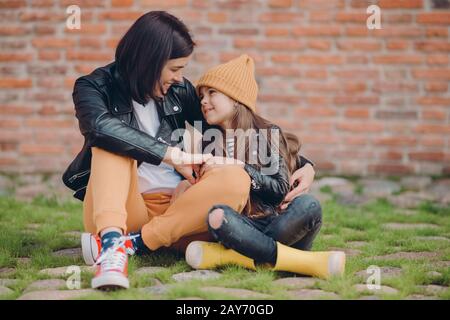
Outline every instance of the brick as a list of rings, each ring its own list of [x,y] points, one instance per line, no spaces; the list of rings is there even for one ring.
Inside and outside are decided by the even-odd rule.
[[[336,96],[334,99],[334,103],[338,104],[339,105],[351,104],[370,105],[375,105],[379,103],[379,97],[377,96],[352,95],[346,95],[348,96]]]
[[[450,106],[450,98],[434,96],[435,97],[431,97],[427,96],[428,97],[423,97],[417,98],[417,103],[421,105],[428,106],[439,105],[446,106]]]
[[[426,34],[427,38],[447,38],[449,33],[448,34],[448,29],[443,27],[428,27],[426,30]]]
[[[378,4],[381,9],[403,9],[401,8],[410,9],[418,9],[423,8],[423,0],[380,0]]]
[[[299,7],[305,9],[319,9],[317,8],[324,9],[331,9],[342,8],[346,5],[344,0],[301,0],[303,1],[299,1]]]
[[[124,21],[128,21],[126,20],[132,21],[137,20],[143,13],[139,11],[130,11],[126,10],[128,11],[103,11],[99,16],[99,21],[103,20]]]
[[[280,37],[289,36],[291,32],[291,29],[289,28],[275,27],[267,27],[265,31],[265,35],[268,37]]]
[[[355,122],[347,122],[343,123],[338,123],[335,127],[339,130],[353,132],[379,132],[383,131],[384,127],[382,124],[374,122],[365,123]]]
[[[413,69],[412,72],[413,77],[419,79],[442,80],[450,80],[450,69],[441,68],[437,69],[433,69],[429,68],[430,69]]]
[[[342,56],[332,55],[321,56],[317,55],[300,55],[297,60],[299,64],[317,65],[315,64],[322,65],[331,65],[342,64],[343,62],[343,58]]]
[[[268,13],[264,13],[259,16],[259,21],[265,23],[291,23],[297,21],[301,16],[300,14],[291,12],[272,12]]]
[[[32,45],[37,48],[66,48],[71,47],[75,44],[74,40],[69,39],[57,38],[38,38],[32,40]]]
[[[411,160],[426,161],[443,161],[444,159],[444,153],[442,152],[433,152],[428,151],[424,152],[410,152],[408,155]]]
[[[426,57],[427,64],[432,65],[449,65],[449,56],[444,54],[443,55],[439,55],[435,54],[437,55],[430,55]]]
[[[186,6],[188,1],[186,0],[167,0],[163,1],[157,0],[141,0],[140,5],[143,6],[156,7],[171,8],[175,8],[182,7]]]
[[[428,109],[422,111],[422,118],[426,120],[435,120],[444,121],[447,119],[447,115],[445,111],[439,110],[428,110]]]
[[[208,21],[214,23],[224,23],[228,21],[228,14],[224,12],[208,12]]]
[[[25,155],[33,155],[46,154],[44,155],[51,154],[59,154],[63,152],[64,148],[61,146],[55,145],[53,144],[49,145],[42,144],[36,145],[38,144],[31,144],[25,143],[20,145],[20,153],[21,153]]]
[[[112,7],[129,7],[133,5],[134,0],[112,0],[111,3]]]
[[[26,6],[26,4],[25,0],[2,0],[0,3],[0,8],[3,9],[15,9],[22,8]]]
[[[336,37],[334,36],[339,36],[341,33],[341,29],[340,25],[317,25],[313,26],[308,26],[294,27],[292,31],[293,35],[299,37],[310,37],[329,36]]]
[[[366,108],[347,108],[344,113],[344,116],[347,118],[369,118],[369,116],[370,114],[368,109]]]
[[[379,55],[373,57],[373,62],[377,64],[421,64],[423,61],[423,56],[419,55]]]
[[[448,89],[448,83],[446,82],[429,82],[425,84],[425,90],[429,92],[446,92]]]
[[[276,8],[288,8],[292,6],[293,2],[293,0],[269,0],[269,4],[268,2],[269,7]]]
[[[420,24],[441,24],[446,25],[450,24],[450,13],[448,12],[429,12],[425,13],[419,13],[417,16],[416,21]]]
[[[385,164],[380,164],[370,165],[369,164],[368,169],[370,173],[389,175],[401,175],[408,174],[413,172],[413,168],[411,165],[395,164],[391,164],[387,163]]]
[[[77,0],[76,3],[78,5],[82,8],[98,8],[105,7],[105,1],[103,0]],[[65,7],[67,7],[75,3],[74,2],[73,0],[60,0],[60,6]]]
[[[418,118],[417,113],[416,111],[402,111],[394,110],[396,111],[384,110],[379,110],[375,112],[375,117],[378,119],[396,120],[401,119],[401,120],[416,119]]]
[[[14,26],[4,25],[0,25],[0,35],[3,36],[17,36],[26,35],[28,31],[24,26]]]
[[[32,80],[30,79],[23,79],[7,78],[3,78],[1,79],[0,80],[0,88],[3,89],[15,89],[30,88],[32,85]]]
[[[113,53],[105,53],[94,51],[80,51],[68,50],[66,56],[67,60],[88,61],[108,61],[112,59],[113,57]]]
[[[31,54],[11,53],[0,53],[0,62],[24,62],[29,61],[32,59],[32,55]]]
[[[443,52],[449,52],[450,50],[450,42],[446,41],[439,41],[433,40],[435,41],[424,41],[416,42],[414,48],[419,51],[432,52],[440,51]]]
[[[414,132],[421,134],[449,134],[450,132],[450,125],[434,124],[419,124],[414,127]]]
[[[102,35],[106,33],[107,32],[107,28],[106,24],[102,23],[82,23],[80,29],[67,29],[66,27],[65,32],[68,34],[74,34],[93,35]]]
[[[341,50],[348,51],[356,51],[354,50],[363,51],[368,51],[372,52],[375,51],[379,51],[382,47],[380,42],[368,41],[357,41],[343,40],[339,40],[337,43],[337,48]]]

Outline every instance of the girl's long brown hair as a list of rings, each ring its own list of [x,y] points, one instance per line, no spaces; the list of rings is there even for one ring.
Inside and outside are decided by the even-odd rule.
[[[235,102],[236,110],[229,126],[234,130],[241,129],[245,132],[246,130],[253,129],[257,131],[261,129],[268,129],[269,133],[274,124],[268,120],[258,115],[241,103]],[[286,163],[290,176],[296,168],[297,159],[301,144],[296,135],[283,132],[280,128],[280,140],[278,144],[279,151],[277,150]],[[265,216],[264,211],[260,204],[249,197],[249,199],[243,211],[243,213],[251,217],[256,218]],[[235,147],[234,156],[236,159],[239,154],[237,147],[245,145],[245,156],[247,161],[250,153],[250,144],[245,141],[246,137],[241,135],[235,138]],[[262,167],[259,157],[255,157],[258,159],[258,163],[254,165],[259,169]],[[268,135],[267,141],[269,145],[269,151],[271,140],[270,135]]]

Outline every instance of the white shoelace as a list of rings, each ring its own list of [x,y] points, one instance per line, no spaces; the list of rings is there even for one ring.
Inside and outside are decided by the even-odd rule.
[[[132,236],[123,236],[116,238],[112,239],[113,242],[113,246],[109,248],[104,252],[100,256],[95,263],[96,267],[99,263],[104,271],[117,269],[123,271],[127,260],[127,250],[125,247],[125,242],[128,240],[132,240],[138,237],[140,235],[136,235]],[[121,247],[125,249],[125,253],[118,251]]]

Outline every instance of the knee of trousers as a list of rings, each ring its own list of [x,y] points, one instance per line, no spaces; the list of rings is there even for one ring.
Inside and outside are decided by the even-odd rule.
[[[239,166],[225,166],[216,169],[216,174],[221,183],[221,188],[225,193],[240,196],[247,197],[250,191],[250,178],[248,174],[244,169]]]
[[[208,213],[206,220],[206,221],[208,228],[209,233],[218,241],[220,240],[219,233],[220,233],[226,229],[227,229],[227,222],[232,221],[233,218],[232,215],[236,214],[232,208],[226,205],[219,204],[212,206]],[[211,213],[216,209],[222,209],[223,211],[223,219],[221,224],[219,228],[213,228],[210,224],[210,220],[209,220]]]
[[[313,196],[309,194],[305,194],[297,197],[291,202],[290,206],[295,215],[305,216],[309,220],[318,224],[322,222],[322,209],[319,201]]]

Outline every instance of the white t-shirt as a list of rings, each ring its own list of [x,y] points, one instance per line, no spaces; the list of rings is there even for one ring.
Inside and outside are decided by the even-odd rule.
[[[140,193],[156,193],[162,190],[173,189],[178,185],[182,178],[174,169],[172,166],[162,162],[158,166],[145,162],[143,162],[138,168],[138,181]],[[153,137],[155,137],[158,131],[160,124],[157,108],[152,98],[145,106],[133,101],[133,108],[140,129]]]

